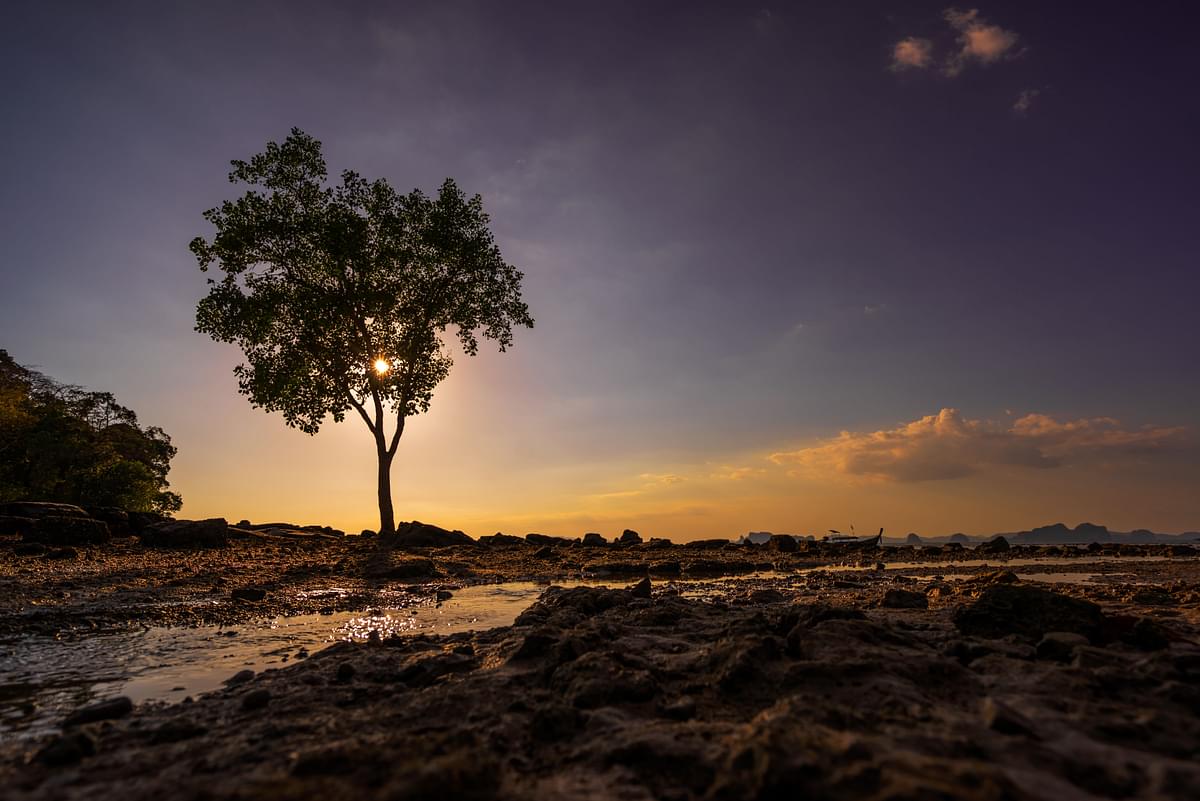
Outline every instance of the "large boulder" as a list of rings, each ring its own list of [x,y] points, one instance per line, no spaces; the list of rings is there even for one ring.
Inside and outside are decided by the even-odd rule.
[[[143,545],[158,548],[193,547],[223,547],[228,543],[229,533],[227,521],[223,518],[213,518],[198,521],[188,520],[169,520],[151,524],[145,527],[139,535]]]
[[[117,507],[105,506],[98,507],[88,507],[87,512],[95,519],[104,521],[108,526],[111,535],[117,537],[125,537],[132,536],[133,532],[130,522],[130,515],[124,510]]]
[[[472,544],[476,541],[460,530],[449,530],[430,524],[423,523],[419,521],[401,522],[397,527],[395,533],[386,536],[386,541],[390,544],[415,547],[439,547],[468,544]]]
[[[591,547],[599,547],[608,545],[607,541],[601,534],[594,532],[588,532],[583,535],[582,543],[584,546]]]
[[[153,512],[129,512],[128,516],[130,528],[133,534],[139,536],[150,526],[171,520],[168,516]]]
[[[529,533],[525,536],[525,540],[535,545],[544,546],[559,546],[564,547],[572,545],[577,541],[571,539],[537,533]]]
[[[640,534],[636,531],[628,529],[625,529],[617,541],[618,544],[623,545],[632,545],[641,544],[643,540]]]
[[[479,544],[491,546],[522,546],[530,544],[526,539],[513,535],[497,532],[496,534],[488,536],[482,536],[478,539]]]
[[[1043,589],[1019,584],[992,584],[984,589],[975,601],[956,610],[954,614],[954,623],[963,634],[988,638],[998,638],[1015,634],[1037,642],[1048,632],[1072,632],[1094,640],[1101,637],[1105,622],[1103,612],[1097,604]]]
[[[90,545],[104,543],[111,537],[107,524],[102,521],[86,517],[46,515],[35,519],[31,528],[23,532],[23,541],[66,546]]]
[[[20,537],[24,538],[28,532],[32,530],[36,522],[34,518],[19,516],[5,515],[0,517],[0,537]]]
[[[1009,551],[1011,546],[1005,537],[998,536],[993,539],[978,545],[976,549],[978,553],[1003,553]]]
[[[772,534],[769,539],[767,545],[768,549],[780,552],[794,552],[798,550],[798,544],[794,536],[783,534]]]
[[[17,501],[0,504],[0,515],[31,518],[54,517],[66,517],[89,518],[90,516],[87,511],[80,507],[72,504],[29,501]]]

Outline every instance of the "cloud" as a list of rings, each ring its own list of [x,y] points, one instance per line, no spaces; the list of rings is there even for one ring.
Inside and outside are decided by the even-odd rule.
[[[723,481],[742,481],[765,473],[765,469],[748,466],[741,466],[721,465],[716,471],[710,474],[711,479]]]
[[[639,475],[639,478],[644,481],[649,485],[667,485],[681,483],[686,480],[684,477],[673,474],[660,474],[644,473]]]
[[[1020,92],[1012,108],[1015,113],[1023,115],[1027,113],[1031,107],[1035,98],[1040,94],[1040,90],[1036,89],[1025,89]]]
[[[944,71],[949,76],[957,75],[969,64],[989,65],[1013,54],[1019,38],[1016,33],[990,23],[981,17],[977,9],[966,11],[950,8],[943,13],[948,24],[958,32],[957,41],[959,49],[945,64]]]
[[[977,9],[963,11],[952,7],[945,10],[942,16],[954,35],[954,44],[945,43],[952,51],[941,65],[941,72],[948,77],[955,77],[972,64],[986,66],[1017,55],[1018,34],[991,23],[982,17]],[[908,36],[893,45],[890,69],[895,72],[928,69],[934,67],[934,43],[929,39]]]
[[[771,461],[816,474],[834,473],[883,481],[910,482],[963,478],[997,466],[1030,469],[1043,469],[1160,452],[1181,447],[1190,440],[1190,431],[1183,428],[1151,427],[1125,429],[1114,418],[1093,418],[1062,422],[1044,414],[1029,414],[1008,425],[964,418],[956,409],[945,408],[935,415],[926,416],[893,429],[864,433],[844,431],[838,436],[807,448],[771,454]]]
[[[932,43],[927,39],[908,37],[896,43],[893,48],[893,60],[891,66],[892,71],[901,71],[911,69],[923,69],[931,66],[933,62]]]

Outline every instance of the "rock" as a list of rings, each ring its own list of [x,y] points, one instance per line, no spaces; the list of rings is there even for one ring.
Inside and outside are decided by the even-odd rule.
[[[984,722],[987,727],[1002,734],[1013,736],[1037,737],[1034,725],[1029,719],[1006,704],[992,697],[986,697],[983,702],[981,713]]]
[[[794,552],[798,550],[798,544],[796,540],[793,536],[784,534],[772,534],[767,543],[768,549],[780,552]]]
[[[541,546],[559,546],[564,547],[573,544],[575,541],[566,538],[547,535],[536,533],[530,533],[525,536],[525,540],[533,544]]]
[[[13,553],[18,556],[40,556],[48,552],[47,547],[41,543],[25,542],[16,545],[13,549]]]
[[[561,704],[555,703],[537,708],[530,722],[530,730],[534,738],[548,742],[564,741],[579,733],[581,726],[581,713],[572,707]]]
[[[0,504],[0,516],[12,516],[39,519],[45,517],[64,517],[91,518],[85,509],[72,504],[30,501],[15,501]]]
[[[394,534],[383,535],[384,541],[390,544],[411,547],[443,547],[456,545],[473,544],[475,540],[460,530],[447,530],[438,526],[417,521],[399,523]]]
[[[979,553],[1001,553],[1009,551],[1011,546],[1005,537],[998,536],[991,540],[980,544],[975,550]]]
[[[924,593],[904,589],[890,588],[884,594],[879,605],[884,608],[899,609],[923,609],[928,608],[928,599]]]
[[[969,579],[969,582],[975,584],[1013,584],[1017,583],[1021,580],[1012,570],[1000,569],[979,574]]]
[[[246,693],[242,698],[241,705],[242,709],[248,711],[263,709],[270,703],[271,698],[271,694],[267,689],[259,688]]]
[[[777,588],[759,588],[752,590],[745,596],[745,600],[749,603],[754,604],[764,604],[779,603],[787,600],[787,596]]]
[[[1170,645],[1170,636],[1162,625],[1149,618],[1139,618],[1134,624],[1130,633],[1124,640],[1142,651],[1153,651],[1165,649]]]
[[[35,519],[30,517],[4,515],[6,516],[0,516],[0,536],[12,536],[25,538],[28,532],[32,531],[35,523]]]
[[[658,710],[659,714],[670,719],[683,721],[692,719],[696,713],[696,703],[695,699],[689,696],[684,696],[659,705]]]
[[[480,545],[495,546],[521,546],[529,544],[525,539],[517,536],[497,532],[495,535],[480,537],[478,541]]]
[[[542,559],[548,559],[554,557],[554,550],[549,546],[543,546],[532,554],[533,558]]]
[[[46,515],[35,519],[34,525],[22,537],[26,541],[55,545],[91,545],[106,542],[110,536],[108,526],[104,522],[87,517],[60,515]]]
[[[212,518],[198,521],[188,520],[167,520],[148,525],[138,534],[143,546],[157,548],[204,547],[222,547],[228,544],[229,534],[227,521],[223,518]]]
[[[133,711],[133,704],[130,698],[123,696],[99,702],[77,710],[66,717],[61,725],[68,727],[123,717]]]
[[[253,587],[246,587],[233,589],[230,596],[235,600],[239,600],[253,602],[259,602],[265,599],[267,593],[265,589]]]
[[[355,667],[351,664],[347,662],[342,662],[338,667],[335,674],[335,681],[339,683],[346,683],[352,680],[356,673]]]
[[[972,636],[997,638],[1012,634],[1039,641],[1048,631],[1072,632],[1093,639],[1099,636],[1104,624],[1104,617],[1099,605],[1040,588],[1017,584],[999,584],[986,587],[974,602],[956,609],[953,616],[954,623],[962,633]]]
[[[78,553],[75,548],[69,547],[58,548],[52,549],[45,553],[45,558],[52,560],[69,560],[78,558]]]
[[[124,510],[117,507],[107,506],[87,507],[87,511],[91,517],[106,523],[112,536],[119,537],[125,537],[132,536],[133,532],[130,522],[129,514]]]
[[[629,588],[629,592],[636,598],[650,598],[652,593],[651,580],[647,577]]]
[[[409,665],[397,673],[397,680],[411,687],[423,687],[431,685],[440,678],[446,675],[470,670],[477,666],[478,662],[473,656],[451,652],[436,655]]]
[[[372,565],[366,570],[366,574],[374,578],[389,579],[401,579],[430,577],[438,575],[436,568],[432,560],[418,557],[402,557],[392,554],[388,559]]]
[[[253,679],[255,675],[254,671],[250,669],[243,669],[224,681],[224,685],[233,686],[245,683]]]
[[[632,545],[641,544],[643,540],[638,532],[630,529],[625,529],[616,542],[620,545]]]
[[[608,545],[607,541],[601,534],[594,532],[588,532],[583,535],[582,543],[584,546],[591,547],[599,547]]]
[[[364,529],[360,532],[359,536],[363,538],[373,538],[377,536],[375,531],[370,529]]]
[[[128,512],[128,518],[131,531],[134,535],[139,536],[150,526],[154,524],[169,521],[170,518],[162,514],[151,512]]]
[[[1072,657],[1074,650],[1077,646],[1086,646],[1090,644],[1088,638],[1077,633],[1069,632],[1052,631],[1046,633],[1038,643],[1036,649],[1037,658],[1047,660],[1062,662],[1068,662]]]
[[[207,728],[191,720],[185,719],[169,720],[160,725],[151,735],[150,740],[152,744],[163,744],[180,742],[202,736],[208,732]]]
[[[681,564],[677,561],[663,561],[650,564],[648,572],[652,574],[663,575],[679,575],[681,572]]]
[[[58,767],[77,763],[88,757],[92,756],[96,753],[94,741],[85,732],[66,732],[53,739],[34,756],[34,761],[50,767]]]

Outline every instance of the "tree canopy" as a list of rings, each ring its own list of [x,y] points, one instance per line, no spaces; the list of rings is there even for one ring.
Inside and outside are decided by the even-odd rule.
[[[417,190],[401,195],[382,179],[368,181],[353,171],[342,171],[339,182],[329,185],[320,142],[294,128],[283,143],[272,143],[248,161],[233,160],[229,181],[250,187],[239,197],[203,213],[217,231],[210,240],[199,236],[190,243],[201,270],[220,269],[197,308],[197,330],[241,348],[246,361],[235,368],[240,392],[262,409],[281,412],[287,424],[313,435],[328,417],[340,421],[353,408],[375,436],[380,462],[381,527],[388,530],[390,513],[384,514],[383,482],[408,417],[428,410],[435,387],[447,376],[453,361],[443,337],[449,332],[469,356],[478,351],[480,337],[496,341],[501,352],[513,343],[513,327],[534,325],[521,294],[522,273],[504,260],[492,236],[480,196],[466,197],[452,180],[445,180],[434,198]],[[385,418],[394,415],[394,430],[385,434]]]
[[[172,512],[181,508],[181,496],[167,490],[170,462],[176,453],[169,436],[159,427],[141,428],[135,412],[117,403],[112,393],[88,391],[78,386],[66,385],[16,363],[5,350],[0,350],[0,500],[46,500],[92,506],[116,506],[131,511]]]

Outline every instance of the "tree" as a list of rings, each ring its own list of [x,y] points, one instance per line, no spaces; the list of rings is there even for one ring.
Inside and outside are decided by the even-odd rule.
[[[314,435],[328,416],[339,423],[352,408],[366,424],[374,439],[378,463],[378,498],[381,532],[395,532],[389,471],[408,418],[428,410],[435,387],[447,376],[453,363],[443,336],[451,331],[467,355],[477,354],[480,336],[495,341],[503,352],[513,343],[513,327],[534,325],[521,295],[522,273],[505,262],[491,234],[479,195],[468,199],[449,178],[433,199],[416,190],[401,196],[383,179],[369,182],[350,170],[342,173],[339,184],[329,186],[320,142],[294,127],[286,140],[245,161],[233,160],[229,181],[250,186],[242,196],[203,213],[217,231],[210,241],[198,236],[190,245],[203,272],[215,265],[224,276],[208,279],[209,293],[198,303],[196,328],[216,340],[239,345],[246,361],[235,368],[240,392],[268,412],[280,411],[288,425]],[[390,435],[386,423],[395,415]]]
[[[29,499],[65,502],[94,506],[116,506],[131,511],[173,512],[181,508],[181,496],[168,490],[167,474],[176,451],[169,436],[159,427],[141,428],[133,411],[118,404],[111,393],[90,392],[80,387],[63,384],[15,362],[5,350],[0,350],[0,501]]]

